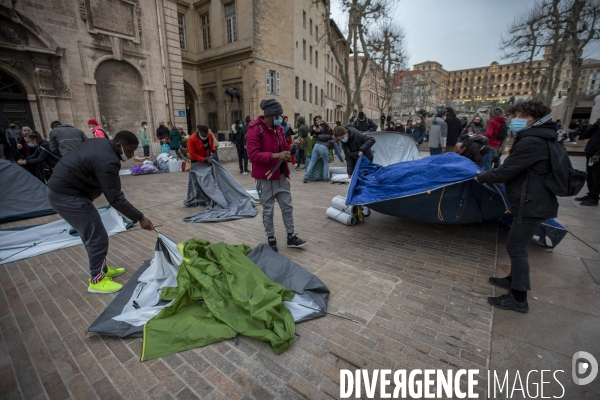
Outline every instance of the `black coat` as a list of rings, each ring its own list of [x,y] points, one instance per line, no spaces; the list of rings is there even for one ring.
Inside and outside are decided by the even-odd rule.
[[[361,121],[357,119],[354,121],[353,126],[355,128],[360,132],[365,132],[369,131],[373,132],[377,130],[377,127],[374,122],[370,119],[365,117],[366,118],[362,121]]]
[[[600,125],[596,125],[595,123],[588,127],[588,128],[584,133],[582,139],[590,139],[586,145],[585,150],[586,155],[592,156],[592,155],[600,153]]]
[[[162,125],[164,126],[159,126],[156,131],[156,134],[157,138],[164,140],[169,138],[169,133],[170,133],[169,129],[166,126]]]
[[[445,121],[447,125],[448,129],[446,142],[446,146],[455,146],[458,141],[460,135],[462,130],[462,124],[459,118],[450,115],[446,117]]]
[[[482,156],[489,153],[489,141],[486,137],[478,136],[479,137],[469,138],[462,143],[465,145],[465,151],[462,155],[468,158],[481,168],[482,164]]]
[[[529,169],[542,178],[546,176],[552,171],[547,141],[556,141],[556,123],[551,121],[540,126],[527,129],[518,133],[509,155],[500,167],[477,175],[480,183],[505,183],[507,197],[511,204],[511,212],[515,217],[519,216],[521,196],[525,182],[527,181],[527,189],[525,193],[523,217],[546,218],[553,218],[557,216],[558,204],[556,196],[544,187],[540,179],[528,173]]]
[[[246,144],[246,139],[247,125],[245,125],[241,128],[237,127],[237,131],[234,135],[234,140],[237,149],[241,149],[245,148]]]
[[[33,154],[27,157],[26,161],[28,165],[46,164],[52,168],[57,164],[61,157],[55,153],[51,152],[50,145],[48,141],[42,141]]]
[[[127,201],[121,189],[121,184],[119,173],[121,166],[120,154],[113,140],[99,139],[89,139],[63,157],[54,169],[53,174],[48,184],[49,189],[57,193],[69,196],[82,197],[94,200],[103,193],[111,206],[131,220],[135,222],[142,218],[143,214]]]
[[[354,168],[359,157],[359,152],[362,152],[364,156],[372,162],[373,160],[373,153],[371,149],[375,143],[375,139],[369,135],[360,132],[352,126],[348,126],[349,133],[347,142],[342,144],[342,148],[346,159],[348,175],[352,175]]]

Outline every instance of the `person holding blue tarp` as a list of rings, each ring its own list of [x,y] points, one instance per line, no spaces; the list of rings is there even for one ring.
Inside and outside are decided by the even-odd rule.
[[[546,219],[557,217],[558,203],[556,196],[546,188],[543,179],[552,173],[552,167],[548,142],[556,140],[556,123],[551,120],[551,110],[541,102],[527,101],[514,106],[508,111],[513,117],[509,129],[517,134],[509,155],[502,165],[495,169],[478,174],[475,179],[481,183],[505,183],[507,197],[511,204],[511,212],[515,217],[507,241],[507,251],[511,259],[511,273],[505,278],[490,277],[489,282],[498,287],[509,290],[507,294],[497,297],[489,297],[488,302],[493,306],[501,309],[512,310],[524,313],[528,311],[527,291],[531,290],[527,247],[539,227]]]
[[[361,155],[363,155],[371,162],[373,162],[373,153],[371,149],[376,141],[372,136],[360,132],[351,125],[350,125],[345,128],[341,126],[335,127],[334,134],[335,138],[342,143],[342,148],[345,154],[345,159],[347,167],[348,178],[351,178],[358,160]]]

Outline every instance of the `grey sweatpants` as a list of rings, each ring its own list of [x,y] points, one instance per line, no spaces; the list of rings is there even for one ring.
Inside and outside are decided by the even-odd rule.
[[[106,264],[106,258],[109,242],[108,235],[101,219],[100,215],[90,199],[64,195],[48,190],[48,199],[50,204],[55,211],[77,231],[82,239],[88,255],[92,283],[96,283],[102,279],[107,271]]]
[[[256,189],[259,195],[259,199],[263,209],[263,222],[267,236],[268,237],[276,236],[273,222],[274,210],[274,203],[276,198],[282,213],[283,222],[288,235],[294,233],[293,212],[292,199],[290,187],[290,181],[282,174],[279,180],[266,180],[260,179],[256,180]]]

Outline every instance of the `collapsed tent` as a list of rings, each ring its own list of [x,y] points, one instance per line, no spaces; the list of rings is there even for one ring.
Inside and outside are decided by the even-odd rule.
[[[374,163],[382,166],[386,166],[397,163],[416,160],[420,159],[420,154],[413,138],[409,135],[401,133],[379,132],[366,132],[371,135],[376,141],[372,148],[374,159]],[[306,176],[308,181],[322,181],[324,165],[322,160],[318,160],[315,165],[310,175]],[[329,167],[330,178],[337,174],[346,174],[346,167]],[[347,178],[339,177],[334,181],[341,182],[345,182]],[[308,166],[309,160],[306,161]]]
[[[494,185],[481,185],[473,179],[480,170],[471,160],[454,153],[448,153],[413,161],[398,163],[384,167],[371,163],[364,157],[359,158],[347,195],[347,205],[367,205],[374,210],[386,214],[423,222],[449,224],[463,224],[498,219],[504,216],[510,208],[502,189]]]
[[[47,199],[47,189],[46,185],[18,164],[10,162],[0,158],[0,186],[2,193],[0,196],[0,223],[3,223],[53,214],[55,214]]]
[[[235,178],[223,167],[217,162],[213,161],[212,165],[201,163],[194,163],[189,173],[188,192],[184,205],[188,207],[197,207],[206,206],[207,210],[184,218],[185,222],[218,222],[237,219],[254,217],[259,212],[253,200]]]
[[[20,228],[0,230],[0,236],[1,240],[0,249],[0,263],[8,263],[50,252],[56,250],[71,247],[82,243],[80,236],[65,220],[61,219],[50,223]],[[124,219],[115,209],[109,206],[105,206],[98,209],[103,224],[109,236],[126,231],[133,223]]]
[[[538,243],[543,246],[548,248],[553,249],[561,242],[568,232],[568,230],[553,218],[549,218],[539,226],[534,235],[538,237]],[[500,219],[502,223],[510,227],[513,223],[514,217],[511,216]],[[547,239],[551,240],[549,245]]]
[[[88,329],[88,331],[116,337],[144,337],[144,352],[142,359],[151,359],[191,348],[202,346],[232,337],[237,333],[270,341],[276,352],[284,350],[294,337],[290,322],[299,322],[326,315],[329,290],[317,277],[284,256],[273,251],[263,243],[251,251],[247,246],[232,246],[221,243],[213,245],[201,240],[192,239],[179,246],[159,233],[153,261],[144,263],[106,309]],[[164,332],[168,332],[168,340],[164,336]]]
[[[413,137],[407,134],[401,133],[380,132],[368,133],[375,138],[376,142],[372,148],[374,157],[374,163],[385,167],[397,163],[411,161],[421,159],[420,154]]]

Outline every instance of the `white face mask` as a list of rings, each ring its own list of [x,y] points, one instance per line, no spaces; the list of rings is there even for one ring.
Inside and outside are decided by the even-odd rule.
[[[149,127],[146,125],[144,125],[143,128],[146,129]]]
[[[88,129],[93,131],[94,127],[88,127],[90,128]]]
[[[122,150],[120,155],[119,155],[122,161],[127,161],[128,159],[129,158],[125,155],[123,145],[122,146]]]

